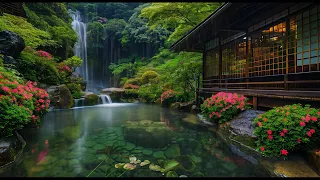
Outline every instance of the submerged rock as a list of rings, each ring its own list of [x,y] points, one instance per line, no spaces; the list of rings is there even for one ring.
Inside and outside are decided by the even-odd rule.
[[[156,122],[148,120],[140,120],[142,121],[138,121],[132,122],[133,121],[128,121],[123,124],[124,130],[124,136],[126,140],[137,145],[139,145],[148,148],[161,148],[166,146],[170,143],[172,138],[175,137],[175,132],[171,131],[166,125],[165,122]]]

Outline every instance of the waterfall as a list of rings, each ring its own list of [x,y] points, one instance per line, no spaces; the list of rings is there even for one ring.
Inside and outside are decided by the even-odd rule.
[[[77,33],[78,39],[78,40],[74,47],[74,54],[79,57],[83,60],[83,64],[79,67],[76,70],[76,72],[80,74],[84,79],[87,83],[89,81],[88,70],[87,53],[87,49],[86,24],[82,22],[81,23],[81,19],[80,12],[78,11],[75,12],[69,9],[68,11],[73,20],[72,22],[72,26],[73,30]]]
[[[99,95],[100,98],[102,102],[102,104],[108,104],[112,103],[112,101],[109,95]]]
[[[74,107],[79,107],[84,106],[84,104],[85,98],[81,98],[79,99],[75,99],[74,102],[75,103]]]

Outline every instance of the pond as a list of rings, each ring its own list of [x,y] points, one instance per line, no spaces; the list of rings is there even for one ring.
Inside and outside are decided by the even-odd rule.
[[[179,176],[183,175],[189,177],[202,176],[255,177],[270,176],[259,164],[253,164],[245,159],[233,153],[225,143],[218,139],[215,133],[206,129],[188,125],[182,121],[183,118],[195,116],[194,114],[174,111],[155,105],[128,103],[114,103],[95,106],[53,111],[46,114],[39,129],[27,129],[23,131],[22,135],[27,143],[25,147],[22,162],[12,168],[10,172],[6,172],[5,176],[48,177],[144,177],[162,177],[167,175],[168,168],[168,162],[176,162],[173,171]],[[132,156],[142,161],[149,160],[151,164],[158,165],[163,168],[163,172],[149,170],[150,165],[140,166],[138,163],[133,171],[115,168],[116,163],[129,163]]]

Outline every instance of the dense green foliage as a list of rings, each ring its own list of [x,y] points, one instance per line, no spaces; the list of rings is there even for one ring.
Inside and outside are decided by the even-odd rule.
[[[73,30],[71,24],[72,20],[68,13],[65,3],[51,2],[53,3],[25,3],[24,8],[28,16],[28,22],[32,23],[35,27],[45,31],[50,34],[52,39],[56,44],[55,46],[42,45],[42,48],[56,56],[58,56],[63,59],[65,59],[72,56],[73,54],[72,50],[73,46],[77,40],[77,35]]]
[[[35,25],[31,24],[25,19],[21,17],[8,14],[4,13],[4,15],[0,17],[0,31],[7,30],[14,32],[21,36],[24,39],[26,46],[30,46],[34,48],[36,48],[40,46],[55,46],[56,42],[55,41],[50,38],[52,38],[50,33],[39,29],[33,26]]]
[[[238,114],[242,111],[249,108],[247,104],[247,99],[244,95],[240,95],[236,93],[230,93],[220,92],[214,95],[213,95],[209,98],[207,98],[201,106],[201,110],[203,114],[206,118],[211,121],[215,121],[219,123],[223,123],[232,120],[232,118]]]
[[[48,95],[46,91],[42,89],[36,87],[36,83],[30,82],[31,81],[25,82],[23,78],[19,77],[19,73],[13,69],[5,68],[0,66],[0,137],[7,136],[11,136],[14,130],[22,129],[26,125],[32,123],[39,125],[40,121],[40,116],[42,116],[48,109],[50,101],[48,98]]]
[[[290,152],[295,151],[299,149],[310,149],[315,143],[319,139],[319,135],[318,131],[320,131],[319,126],[320,111],[318,109],[312,108],[311,109],[309,105],[303,106],[299,104],[294,104],[281,107],[276,107],[270,110],[253,120],[256,127],[254,133],[258,139],[256,143],[257,145],[257,150],[265,156],[278,157],[280,156],[285,157]]]
[[[132,62],[122,62],[111,64],[110,68],[114,75],[120,76],[121,81],[121,85],[124,85],[125,89],[133,89],[132,85],[138,85],[134,92],[139,94],[139,98],[148,102],[153,102],[160,98],[161,94],[171,89],[175,94],[172,101],[188,101],[194,99],[194,90],[196,89],[198,80],[201,80],[202,62],[202,57],[200,53],[182,52],[178,54],[172,52],[167,49],[172,43],[180,38],[214,11],[221,3],[146,3],[136,8],[129,20],[123,32],[123,36],[120,41],[124,46],[133,43],[142,43],[160,44],[159,49],[159,53],[150,58],[142,58],[142,63],[138,65],[134,64],[138,61]],[[134,81],[130,82],[133,78],[141,78],[139,84]],[[152,77],[153,82],[149,82],[149,77]],[[157,76],[154,79],[153,75]],[[132,84],[131,87],[127,84]]]

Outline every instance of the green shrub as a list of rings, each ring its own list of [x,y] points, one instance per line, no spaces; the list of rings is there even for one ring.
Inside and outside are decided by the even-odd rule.
[[[18,71],[27,79],[33,81],[35,81],[49,85],[56,85],[60,83],[60,76],[56,67],[56,64],[54,60],[49,58],[40,56],[36,53],[34,53],[38,51],[31,50],[33,49],[26,48],[25,50],[21,52],[20,59],[21,59],[18,64],[17,67]]]
[[[97,105],[99,100],[99,96],[98,96],[95,94],[89,94],[91,95],[87,95],[85,98],[85,105],[88,106]]]
[[[258,139],[256,142],[257,146],[257,150],[263,155],[273,157],[286,156],[288,152],[297,150],[301,148],[307,149],[319,139],[319,125],[318,121],[320,117],[320,112],[318,109],[312,108],[308,105],[304,106],[304,107],[299,104],[295,104],[291,105],[287,105],[282,107],[276,107],[259,116],[254,120],[255,128],[254,133]]]
[[[4,55],[0,54],[0,66],[3,66],[3,56]]]
[[[81,98],[82,95],[81,90],[81,85],[76,83],[67,83],[66,85],[70,91],[73,97],[74,98],[76,99]]]
[[[126,82],[129,78],[128,77],[124,77],[120,79],[120,87],[124,86]]]
[[[139,94],[137,89],[125,89],[124,94],[124,98],[134,98],[135,99],[139,97]]]
[[[159,81],[159,76],[160,76],[157,72],[153,71],[148,71],[144,72],[141,78],[141,80],[142,84],[153,83],[158,83]]]
[[[4,13],[3,16],[0,16],[0,31],[7,30],[11,31],[18,34],[19,35],[24,39],[26,46],[30,46],[34,48],[36,48],[40,46],[55,46],[56,42],[53,40],[51,40],[51,34],[47,32],[36,28],[25,19],[21,17],[8,14]]]
[[[82,91],[85,91],[86,87],[86,85],[84,79],[80,77],[78,78],[74,77],[70,77],[69,82],[72,83],[79,84],[81,88]]]
[[[204,116],[210,120],[211,121],[216,121],[220,123],[223,123],[232,120],[233,117],[238,114],[242,111],[249,108],[247,104],[247,99],[245,96],[236,94],[237,93],[230,93],[220,92],[214,95],[213,95],[209,98],[207,98],[201,106],[201,110]]]
[[[73,56],[69,58],[64,61],[63,61],[65,65],[69,66],[70,67],[75,68],[81,66],[83,61],[82,60],[80,57],[76,56]]]
[[[139,98],[141,98],[145,100],[147,102],[154,102],[159,98],[162,93],[163,90],[161,88],[158,84],[148,84],[140,86],[138,93],[139,93]]]
[[[132,79],[128,79],[125,83],[124,86],[126,86],[128,84],[136,85],[140,85],[141,83],[141,79],[139,78],[130,78]]]

